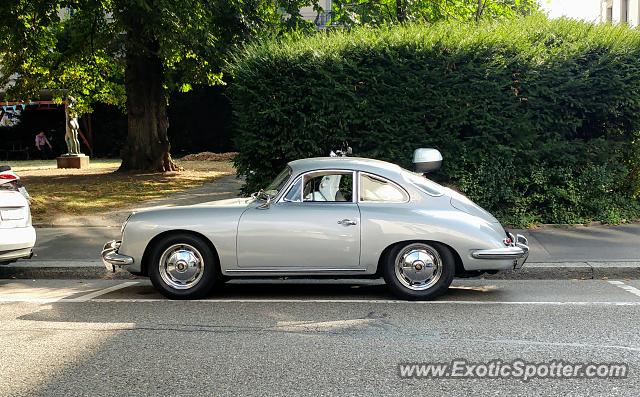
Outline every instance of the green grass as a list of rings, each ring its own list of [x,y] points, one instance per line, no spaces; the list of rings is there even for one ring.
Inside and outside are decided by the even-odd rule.
[[[89,169],[57,169],[54,161],[35,161],[13,161],[9,163],[20,176],[31,196],[31,209],[34,222],[49,222],[57,216],[72,215],[94,215],[139,205],[143,201],[161,198],[171,194],[184,191],[214,180],[222,176],[235,174],[235,169],[230,161],[177,161],[184,170],[167,173],[139,173],[115,172],[120,165],[120,160],[92,160]]]

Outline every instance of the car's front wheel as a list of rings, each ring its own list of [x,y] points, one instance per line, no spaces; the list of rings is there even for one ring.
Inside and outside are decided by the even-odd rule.
[[[208,244],[200,237],[184,233],[166,236],[155,242],[151,252],[148,270],[149,276],[154,287],[165,296],[172,299],[197,299],[206,296],[214,286],[217,278],[218,261]]]
[[[393,293],[404,299],[417,300],[433,299],[446,291],[452,282],[455,272],[455,260],[449,248],[441,244],[433,242],[411,242],[409,243],[399,244],[390,251],[386,258],[383,271],[384,279]]]

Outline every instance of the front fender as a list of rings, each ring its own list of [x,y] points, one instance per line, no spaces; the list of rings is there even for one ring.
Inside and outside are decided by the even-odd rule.
[[[235,267],[237,263],[236,254],[236,247],[237,227],[240,216],[246,207],[220,207],[195,206],[191,207],[163,208],[136,213],[130,217],[123,232],[121,245],[118,250],[119,253],[133,258],[134,262],[124,268],[133,273],[143,272],[142,263],[143,256],[149,244],[154,238],[163,233],[184,231],[197,233],[208,239],[216,249],[220,262],[221,270],[230,267]]]

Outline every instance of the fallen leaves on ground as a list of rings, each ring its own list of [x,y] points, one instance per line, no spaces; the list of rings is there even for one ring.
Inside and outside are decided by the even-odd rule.
[[[56,169],[55,165],[39,164],[31,164],[21,167],[18,161],[13,166],[22,179],[32,198],[31,209],[34,222],[46,222],[59,215],[94,215],[138,205],[143,201],[156,199],[202,185],[222,176],[234,174],[235,170],[229,161],[201,161],[177,162],[185,170],[165,173],[140,173],[116,172],[121,162],[112,160],[102,161],[93,161],[88,169]]]

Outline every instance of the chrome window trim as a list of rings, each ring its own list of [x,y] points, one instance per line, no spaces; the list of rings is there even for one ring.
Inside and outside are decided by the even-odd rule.
[[[399,184],[387,178],[370,172],[362,171],[358,171],[358,199],[357,203],[380,204],[398,204],[407,203],[411,201],[411,196],[407,190]],[[374,201],[360,200],[361,194],[361,189],[360,176],[362,175],[368,175],[373,177],[384,181],[398,188],[402,192],[404,193],[407,199],[403,201]]]
[[[345,169],[315,169],[313,170],[305,171],[294,178],[293,180],[284,191],[285,192],[277,202],[284,203],[298,203],[302,204],[307,203],[312,203],[350,204],[357,203],[357,199],[353,193],[357,191],[357,185],[356,183],[358,171]],[[320,172],[348,174],[352,174],[352,201],[304,201],[304,177],[309,174],[318,173]],[[285,199],[289,192],[295,185],[301,179],[303,186],[301,186],[300,197],[300,201],[298,202]]]
[[[294,179],[292,183],[288,186],[288,189],[286,189],[284,194],[283,194],[281,199],[280,202],[299,203],[303,202],[302,199],[302,190],[301,188],[300,195],[300,201],[296,201],[290,200],[285,197],[287,197],[289,193],[302,178],[302,175],[300,175],[295,178]]]

